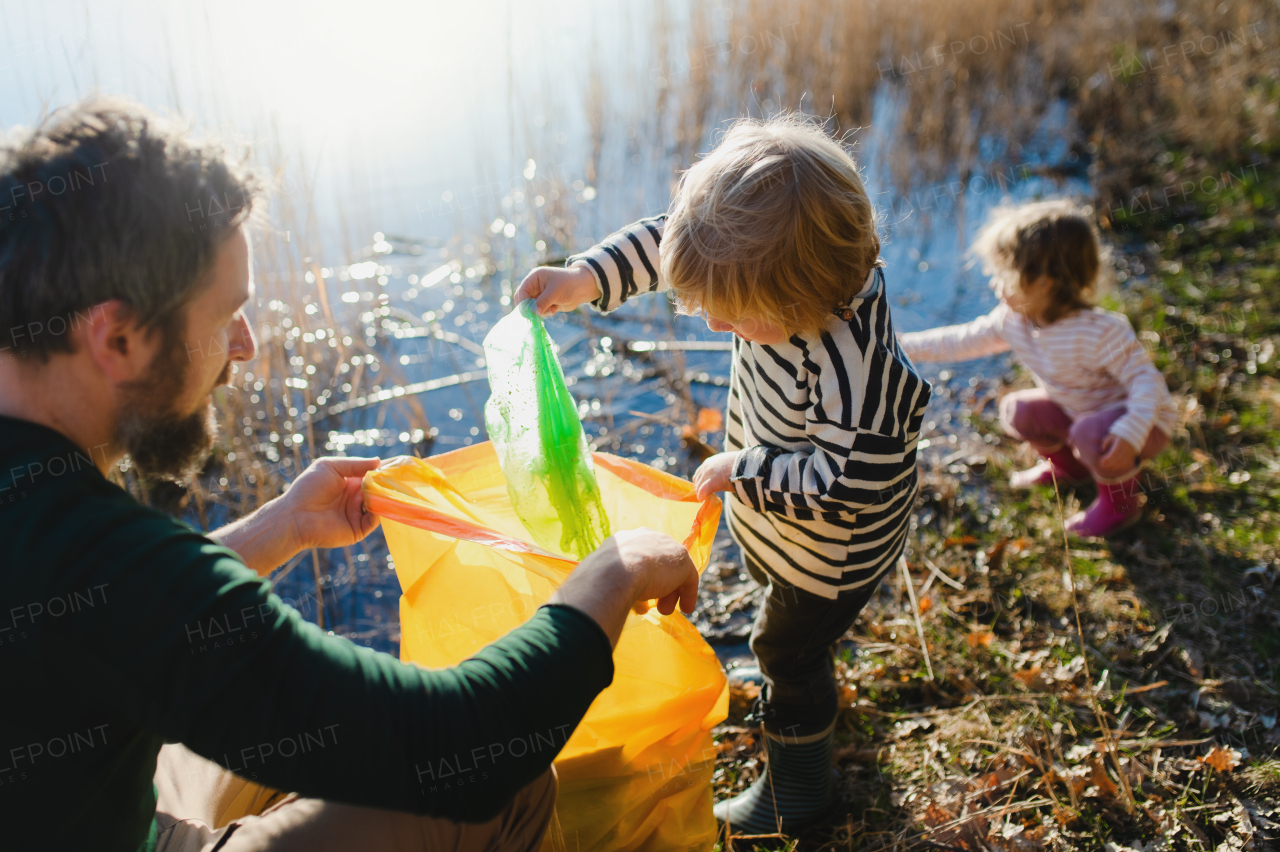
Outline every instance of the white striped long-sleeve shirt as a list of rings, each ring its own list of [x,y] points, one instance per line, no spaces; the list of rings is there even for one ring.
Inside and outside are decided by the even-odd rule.
[[[780,345],[763,345],[734,338],[725,449],[740,452],[731,477],[733,491],[726,502],[731,532],[748,557],[778,581],[830,599],[875,581],[903,552],[917,489],[916,448],[930,389],[900,349],[893,332],[883,274],[878,267],[869,274],[862,292],[846,306],[834,308],[821,334],[796,334]],[[633,295],[667,289],[659,274],[659,251],[665,216],[639,221],[568,261],[587,265],[594,272],[602,294],[595,307],[613,310]]]
[[[1157,370],[1124,315],[1097,308],[1080,310],[1042,328],[1002,302],[995,310],[968,323],[903,334],[898,339],[910,358],[921,361],[958,361],[1009,351],[1032,373],[1037,384],[1073,419],[1122,403],[1127,412],[1113,423],[1109,431],[1141,452],[1153,425],[1171,437],[1179,417],[1163,377]]]

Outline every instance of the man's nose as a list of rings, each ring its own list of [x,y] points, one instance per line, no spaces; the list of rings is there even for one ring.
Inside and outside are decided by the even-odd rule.
[[[256,341],[251,327],[244,314],[240,314],[229,340],[229,357],[230,361],[245,362],[252,360],[256,354]]]

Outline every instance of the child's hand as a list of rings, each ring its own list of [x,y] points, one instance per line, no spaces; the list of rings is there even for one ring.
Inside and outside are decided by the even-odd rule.
[[[515,293],[514,300],[515,305],[527,299],[535,299],[539,316],[548,317],[559,311],[570,311],[585,303],[600,298],[601,292],[593,272],[585,265],[573,265],[565,268],[537,267],[526,276]]]
[[[1109,434],[1103,438],[1101,445],[1102,455],[1097,462],[1098,472],[1104,476],[1111,477],[1123,475],[1133,470],[1137,461],[1137,453],[1133,446],[1124,439],[1113,434]]]
[[[712,456],[702,463],[696,471],[693,478],[697,498],[702,501],[715,492],[730,490],[730,478],[739,452],[724,452]]]

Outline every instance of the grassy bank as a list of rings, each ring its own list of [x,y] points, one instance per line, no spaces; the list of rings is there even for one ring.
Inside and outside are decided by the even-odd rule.
[[[859,650],[838,664],[847,704],[841,716],[838,754],[843,802],[836,818],[784,844],[807,849],[1267,849],[1280,840],[1280,766],[1276,661],[1280,656],[1280,528],[1280,400],[1276,348],[1280,341],[1280,203],[1280,167],[1261,149],[1239,163],[1169,156],[1159,185],[1197,186],[1176,203],[1100,210],[1114,246],[1120,287],[1107,304],[1127,313],[1175,393],[1185,426],[1143,476],[1148,502],[1143,522],[1110,541],[1063,543],[1062,519],[1093,498],[1093,490],[1010,492],[1007,474],[1032,462],[1029,452],[999,432],[995,404],[1001,393],[1030,383],[1025,375],[939,382],[937,396],[960,406],[951,423],[936,423],[923,456],[924,485],[910,560],[914,597],[929,651],[927,664],[903,578],[890,576],[854,631]],[[757,736],[730,721],[719,741],[730,761],[717,780],[724,793],[750,783],[760,768]],[[777,849],[782,841],[737,844]]]

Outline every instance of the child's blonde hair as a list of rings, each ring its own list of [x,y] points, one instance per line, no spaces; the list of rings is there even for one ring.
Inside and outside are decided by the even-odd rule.
[[[996,209],[975,240],[971,250],[984,261],[984,272],[991,276],[991,287],[1002,300],[1043,275],[1051,279],[1050,304],[1043,318],[1051,323],[1077,310],[1090,308],[1094,303],[1101,262],[1101,253],[1096,229],[1086,210],[1066,200],[1052,200]]]
[[[880,262],[875,212],[853,160],[841,145],[810,120],[791,113],[767,120],[743,119],[733,124],[717,147],[682,175],[663,234],[661,272],[683,308],[731,322],[768,321],[789,331],[814,333],[823,328],[834,310],[845,305],[863,288],[868,273]]]

